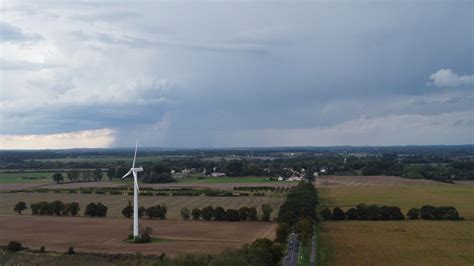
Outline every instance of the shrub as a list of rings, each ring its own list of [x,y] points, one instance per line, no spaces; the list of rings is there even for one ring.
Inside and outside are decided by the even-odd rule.
[[[261,220],[264,221],[270,221],[271,214],[273,210],[273,208],[268,204],[263,204],[261,207],[262,211]]]
[[[64,203],[62,201],[56,200],[48,204],[51,212],[55,215],[61,216],[60,215],[62,214],[64,207]]]
[[[66,254],[71,255],[75,254],[74,248],[73,247],[69,247],[66,253]]]
[[[97,209],[97,205],[93,202],[89,203],[86,207],[86,211],[85,209],[84,215],[89,216],[96,216]]]
[[[212,220],[212,219],[214,216],[214,210],[212,206],[206,206],[208,207],[204,207],[201,212],[201,215],[203,219],[208,221]]]
[[[247,207],[243,207],[239,208],[239,213],[241,220],[247,220],[249,215],[249,208]]]
[[[131,204],[131,201],[128,201],[128,203],[126,207],[122,210],[122,214],[127,218],[131,218],[133,214],[133,208]]]
[[[280,223],[277,228],[276,231],[276,235],[275,242],[284,243],[286,243],[288,236],[290,232],[290,227],[285,223]]]
[[[344,211],[340,208],[339,207],[335,207],[333,210],[332,216],[332,220],[345,220],[345,215]]]
[[[225,219],[226,214],[225,210],[221,207],[216,207],[214,210],[214,220],[219,221],[221,221]]]
[[[139,207],[138,211],[138,215],[140,218],[144,216],[142,215],[144,215],[146,210],[145,207],[141,206],[142,207]]]
[[[416,208],[411,208],[407,213],[408,218],[412,220],[415,219],[419,219],[419,217],[420,209]]]
[[[422,219],[433,220],[460,220],[462,219],[459,215],[458,211],[453,207],[446,207],[442,206],[440,207],[436,207],[429,205],[424,205],[420,210],[420,216]]]
[[[39,251],[40,253],[44,253],[45,251],[45,247],[43,246],[41,246]]]
[[[104,217],[108,214],[107,213],[108,208],[100,202],[96,204],[93,202],[92,202],[87,205],[84,215],[85,214],[86,216],[99,217]]]
[[[302,219],[298,221],[295,226],[295,229],[298,234],[298,239],[302,241],[302,242],[306,242],[312,237],[313,233],[313,223],[308,219]]]
[[[225,214],[225,217],[227,221],[240,221],[240,215],[238,210],[230,209],[228,209]]]
[[[252,207],[248,208],[248,219],[252,221],[256,221],[257,219],[257,212],[255,207]]]
[[[27,209],[26,203],[22,201],[21,201],[17,203],[14,208],[14,211],[18,213],[19,214],[23,213],[21,212]]]
[[[323,209],[322,209],[320,213],[323,219],[324,220],[326,221],[331,219],[331,210],[329,208],[325,208]]]
[[[186,207],[185,207],[181,209],[180,214],[182,219],[184,220],[188,220],[190,217],[190,212],[188,208]]]
[[[157,206],[150,207],[145,210],[145,215],[149,218],[151,219],[156,218],[165,219],[166,217],[167,208],[165,206],[155,205]]]
[[[6,247],[7,251],[16,252],[21,250],[22,248],[22,247],[21,243],[20,243],[16,241],[10,241],[7,245]]]
[[[197,208],[193,209],[191,214],[194,220],[199,220],[201,216],[201,210]]]
[[[346,211],[346,216],[347,220],[358,220],[358,212],[356,208],[351,208]]]

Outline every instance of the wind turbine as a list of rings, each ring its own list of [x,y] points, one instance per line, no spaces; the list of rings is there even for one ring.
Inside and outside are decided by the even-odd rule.
[[[133,209],[133,233],[134,239],[138,238],[139,237],[138,222],[138,195],[140,191],[139,190],[137,178],[137,173],[143,171],[143,169],[141,166],[138,168],[135,167],[136,155],[137,153],[138,141],[137,139],[136,145],[133,162],[132,167],[122,178],[122,179],[126,177],[132,173],[133,174],[134,182],[134,198]]]

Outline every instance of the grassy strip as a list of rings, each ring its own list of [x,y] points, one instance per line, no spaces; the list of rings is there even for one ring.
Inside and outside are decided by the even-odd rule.
[[[317,248],[316,259],[316,265],[320,266],[325,265],[331,265],[330,261],[333,254],[333,252],[326,238],[325,239],[326,235],[321,233],[324,229],[321,223],[316,224],[317,245],[316,243]]]
[[[304,244],[301,244],[299,252],[299,256],[297,265],[301,266],[305,266],[309,265],[310,261],[311,245],[311,240]]]

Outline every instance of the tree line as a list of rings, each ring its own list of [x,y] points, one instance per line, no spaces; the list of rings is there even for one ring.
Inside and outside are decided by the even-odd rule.
[[[310,183],[302,181],[293,189],[288,193],[287,198],[280,208],[278,216],[278,225],[276,231],[276,237],[275,241],[282,243],[287,241],[289,233],[293,230],[298,234],[298,238],[306,245],[313,235],[314,224],[319,221],[316,209],[319,203],[319,197],[316,188]]]
[[[145,216],[151,219],[157,218],[162,219],[166,219],[167,207],[165,206],[156,205],[148,208],[143,207],[139,207],[138,211],[138,215],[140,218]],[[127,206],[122,210],[122,214],[127,218],[131,218],[133,215],[133,207],[130,201],[129,201]]]
[[[68,216],[78,216],[80,208],[79,203],[73,202],[65,203],[59,200],[56,200],[51,202],[43,201],[38,202],[29,204],[33,215],[45,215]],[[101,203],[96,203],[92,202],[87,205],[85,210],[84,215],[94,217],[105,217],[107,214],[108,207],[107,207]],[[14,211],[20,214],[27,209],[26,203],[20,200],[14,207]]]
[[[78,202],[63,203],[62,201],[57,200],[50,202],[43,201],[35,203],[31,203],[30,206],[33,215],[48,215],[67,216],[69,215],[74,216],[78,215],[80,208]],[[24,202],[20,202],[15,205],[15,211],[19,206],[23,206],[24,209],[26,209],[26,205]]]
[[[66,175],[67,179],[71,182],[82,182],[97,181],[101,181],[103,177],[103,174],[102,169],[98,168],[94,170],[72,170],[67,172]],[[52,175],[53,180],[57,183],[61,183],[64,182],[65,178],[62,173],[58,172],[57,172]]]
[[[214,208],[213,206],[208,206],[201,209],[197,208],[190,210],[186,207],[182,208],[180,214],[183,220],[187,220],[191,218],[194,220],[219,221],[258,221],[257,209],[254,207],[242,207],[237,210],[235,209],[225,209],[219,206]],[[268,204],[263,204],[261,207],[262,213],[260,219],[262,221],[270,221],[273,208]]]
[[[394,220],[404,220],[405,217],[399,207],[391,206],[379,206],[375,204],[368,205],[360,204],[353,208],[349,208],[346,212],[339,207],[335,207],[332,211],[328,208],[323,208],[320,213],[321,217],[325,220],[369,220],[373,221]],[[406,216],[410,219],[420,219],[418,218],[429,220],[460,220],[462,219],[455,207],[436,207],[429,205],[424,205],[421,209],[413,208],[408,211]]]

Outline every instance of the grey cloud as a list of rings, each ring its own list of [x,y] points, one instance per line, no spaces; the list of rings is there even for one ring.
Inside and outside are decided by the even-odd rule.
[[[6,22],[0,21],[0,32],[1,42],[17,42],[38,41],[44,39],[40,34],[34,33],[27,33],[23,32],[23,30],[10,24]]]
[[[0,69],[3,70],[12,70],[12,71],[16,70],[20,70],[31,71],[45,69],[55,68],[62,67],[59,65],[49,64],[43,63],[39,63],[23,61],[16,61],[10,60],[0,59]]]

